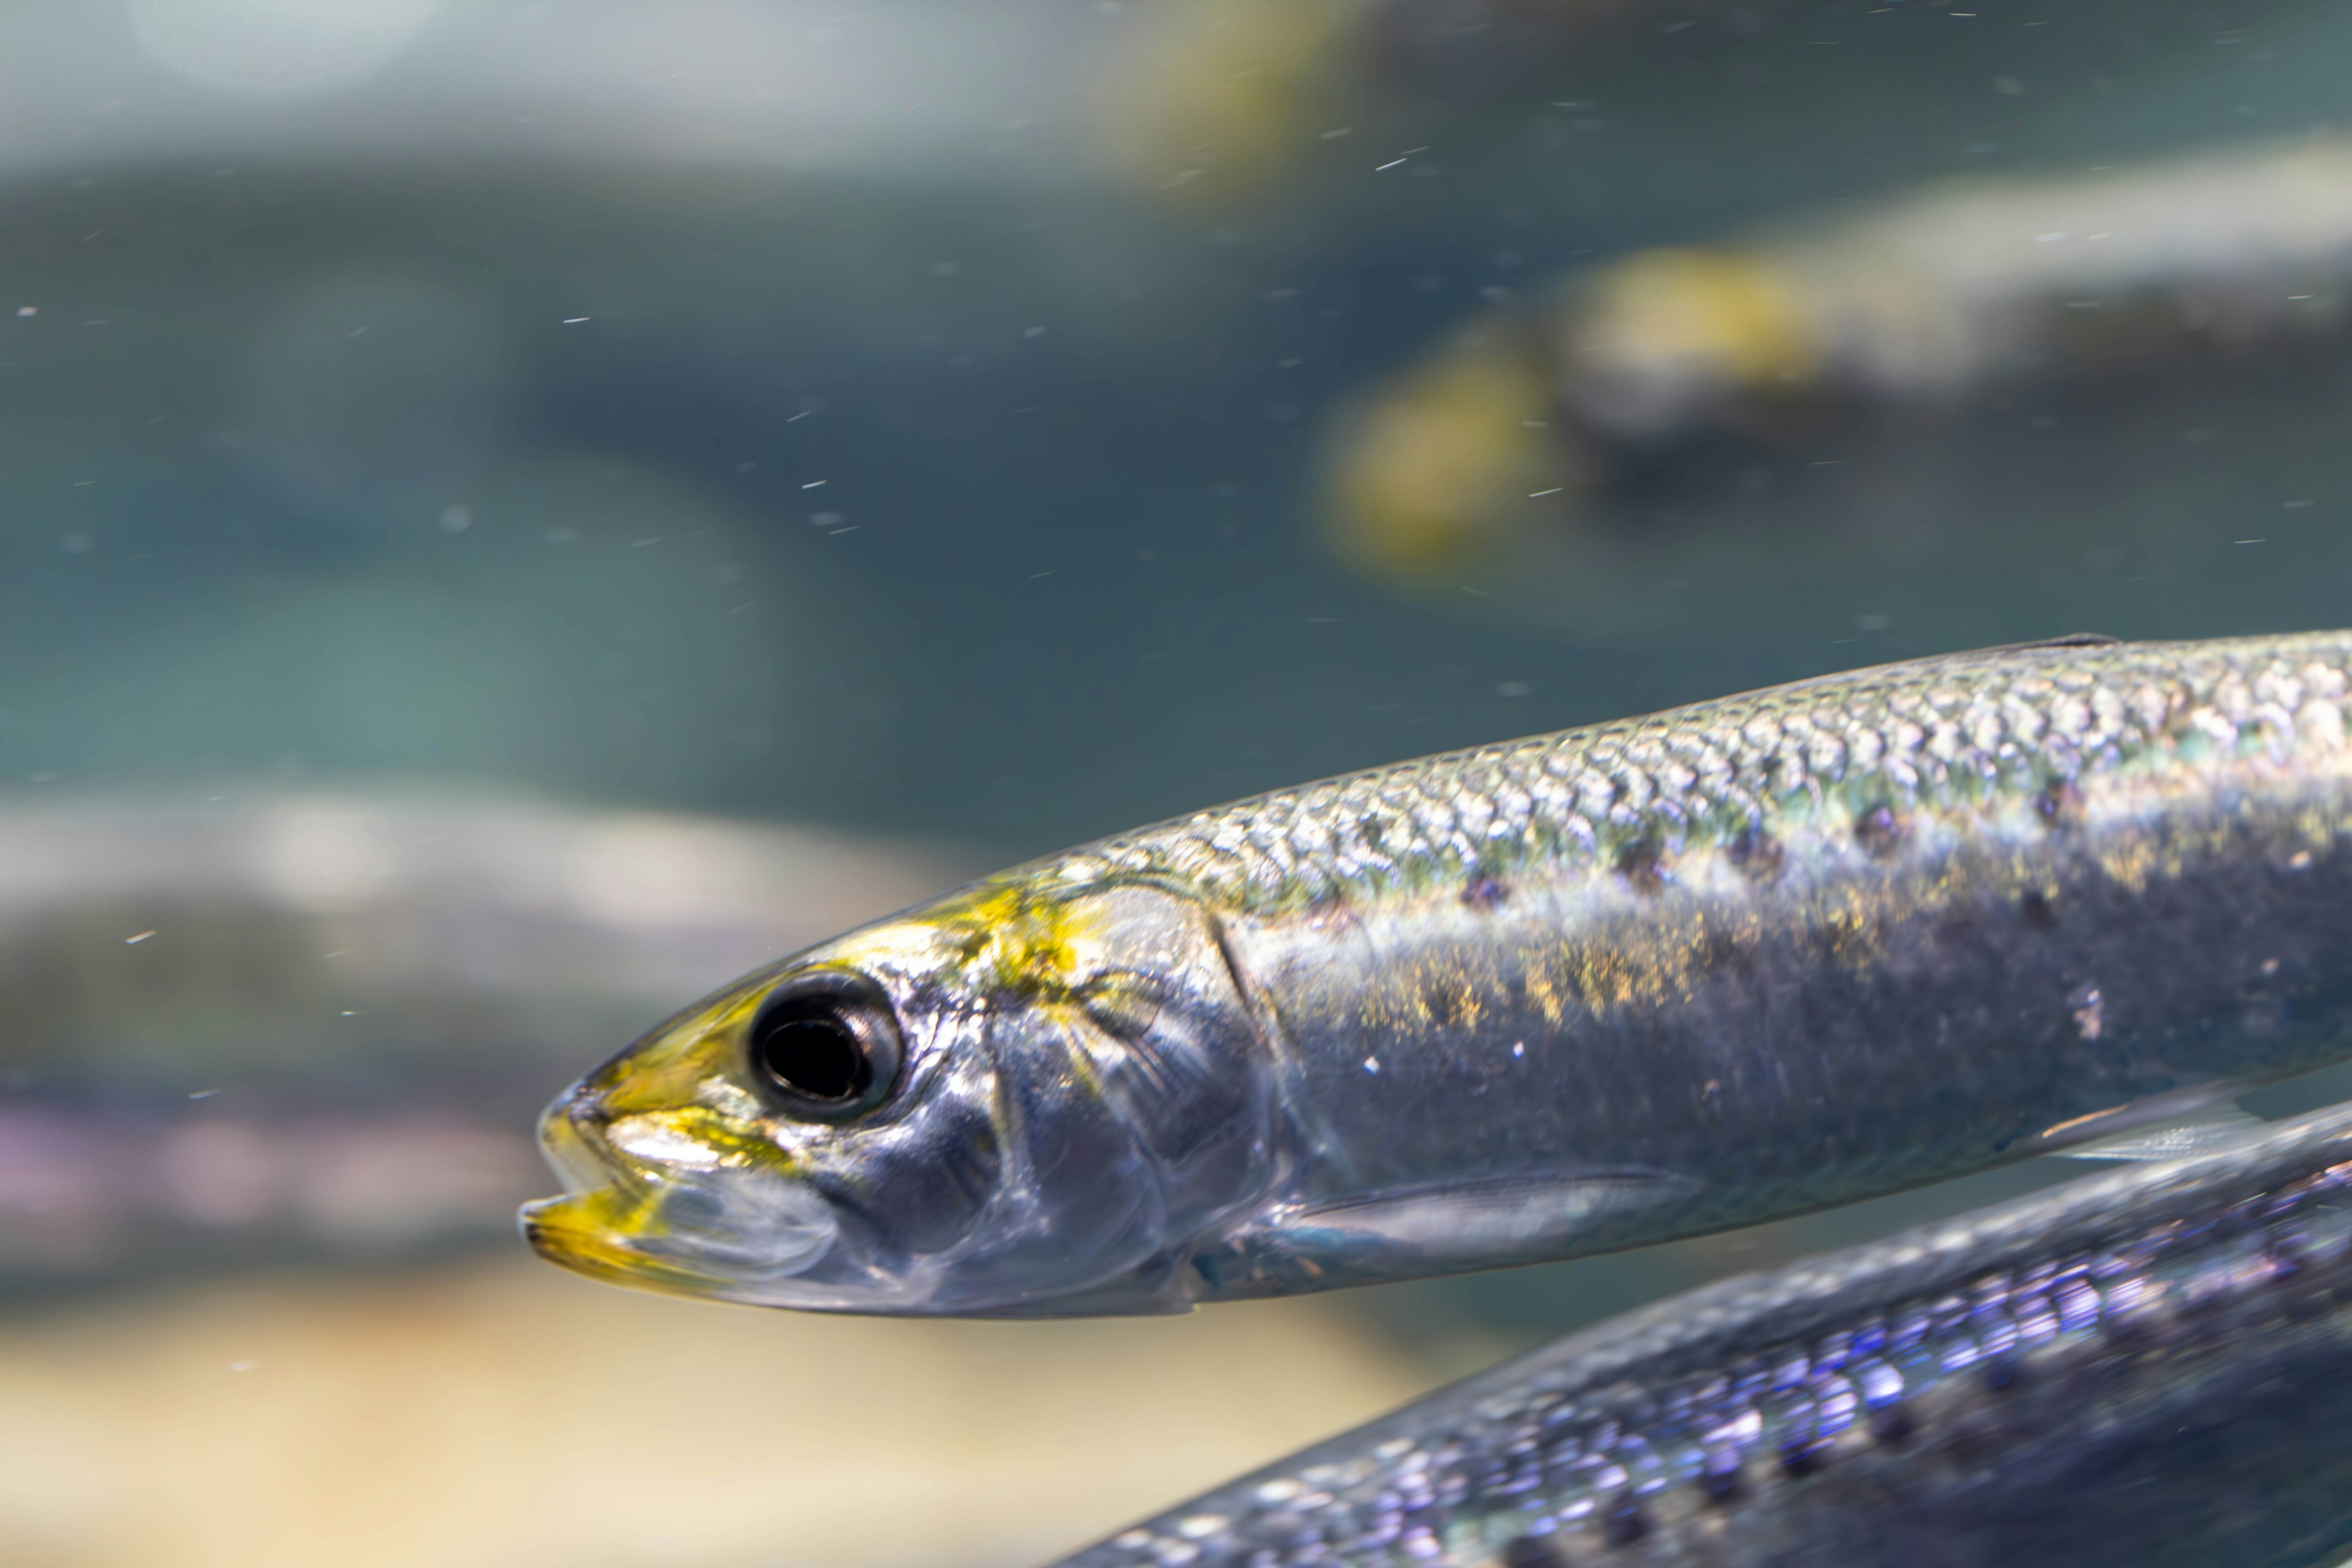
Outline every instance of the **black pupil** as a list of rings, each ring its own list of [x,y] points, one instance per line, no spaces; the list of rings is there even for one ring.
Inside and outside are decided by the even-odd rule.
[[[763,1069],[787,1089],[816,1100],[844,1100],[862,1092],[868,1085],[869,1068],[857,1037],[841,1019],[829,1014],[782,1018],[772,1025],[758,1043],[758,1059]]]

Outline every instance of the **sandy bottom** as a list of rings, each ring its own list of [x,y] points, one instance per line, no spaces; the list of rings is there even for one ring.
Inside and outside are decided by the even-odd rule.
[[[488,1568],[492,1565],[1019,1568],[1051,1556],[1421,1393],[1432,1376],[1325,1300],[1237,1305],[1168,1320],[1007,1325],[860,1321],[727,1309],[636,1296],[515,1258],[420,1276],[261,1279],[0,1322],[0,1536],[14,1568]]]

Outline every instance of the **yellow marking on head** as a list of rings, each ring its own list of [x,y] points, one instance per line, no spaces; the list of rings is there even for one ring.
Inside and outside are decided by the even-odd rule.
[[[705,1103],[714,1082],[733,1080],[740,1073],[740,1035],[771,986],[771,978],[763,973],[701,1008],[666,1024],[591,1077],[584,1085],[605,1116],[614,1120],[635,1114],[667,1111]]]
[[[958,956],[962,988],[976,998],[1013,999],[1057,1026],[1075,1088],[1097,1096],[1105,1089],[1104,1062],[1097,1057],[1115,1043],[1088,1019],[1089,1003],[1116,1002],[1119,991],[1086,969],[1084,949],[1097,929],[1096,915],[1085,906],[1091,887],[1071,887],[1031,875],[1020,874],[982,884],[934,904],[909,918],[929,928],[937,941]]]
[[[1076,942],[1085,930],[1070,893],[1042,890],[1028,878],[985,883],[961,897],[932,907],[919,917],[935,928],[944,941],[962,955],[965,977],[977,989],[1010,995],[1066,999],[1078,983]]]
[[[1684,374],[1699,372],[1740,388],[1767,388],[1805,380],[1816,370],[1822,352],[1801,298],[1786,276],[1763,257],[1733,251],[1669,248],[1642,252],[1602,271],[1595,278],[1575,328],[1576,347],[1603,370],[1637,371],[1654,367]]]
[[[1338,424],[1325,460],[1326,531],[1339,553],[1380,574],[1409,576],[1453,565],[1490,547],[1514,527],[1546,511],[1531,493],[1553,489],[1572,500],[1587,482],[1580,454],[1560,434],[1550,383],[1531,344],[1518,340],[1517,324],[1499,315],[1475,328],[1469,337],[1389,381]]]
[[[1553,963],[1560,955],[1558,948],[1539,954],[1538,962],[1529,969],[1526,981],[1526,994],[1545,1021],[1555,1027],[1561,1026],[1568,1016],[1568,1007],[1553,973]]]
[[[799,1174],[809,1153],[836,1130],[777,1119],[765,1112],[747,1079],[742,1041],[751,1020],[778,983],[814,967],[913,963],[943,969],[942,976],[977,1002],[1001,996],[1051,1007],[1075,1006],[1084,982],[1082,952],[1092,921],[1079,908],[1085,891],[1018,875],[982,884],[901,918],[855,931],[822,951],[754,974],[700,1006],[659,1026],[590,1078],[583,1087],[607,1145],[597,1156],[656,1173],[664,1163],[679,1168],[759,1168],[784,1177]]]

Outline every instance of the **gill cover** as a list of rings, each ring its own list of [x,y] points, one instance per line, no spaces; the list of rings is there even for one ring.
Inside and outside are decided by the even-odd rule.
[[[1195,903],[1152,889],[1123,887],[1079,896],[1054,921],[1067,942],[1060,961],[1035,953],[1000,976],[985,1024],[986,1048],[995,1066],[993,1121],[1006,1155],[1004,1176],[978,1244],[959,1261],[958,1310],[1034,1313],[1181,1310],[1191,1303],[1189,1260],[1204,1237],[1260,1199],[1271,1181],[1274,1094],[1259,1038],[1206,917]]]

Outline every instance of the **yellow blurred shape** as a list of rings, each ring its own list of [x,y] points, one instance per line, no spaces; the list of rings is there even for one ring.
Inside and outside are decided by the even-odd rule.
[[[1350,36],[1369,0],[1166,0],[1096,86],[1097,116],[1112,156],[1135,182],[1153,190],[1200,192],[1216,198],[1236,198],[1277,182],[1330,126],[1320,121],[1344,100]]]
[[[1384,574],[1412,575],[1447,566],[1484,551],[1523,514],[1533,492],[1572,493],[1582,482],[1576,448],[1550,427],[1557,423],[1550,386],[1534,351],[1503,321],[1483,322],[1457,345],[1400,374],[1339,423],[1328,461],[1326,522],[1335,548],[1348,559]]]
[[[810,1568],[1013,1568],[1048,1558],[1423,1392],[1431,1379],[1324,1300],[1239,1304],[1185,1318],[1024,1324],[840,1319],[696,1306],[601,1288],[547,1268],[518,1252],[513,1258],[416,1276],[242,1281],[123,1304],[0,1320],[0,1551],[11,1568],[516,1568],[539,1565]]]
[[[1603,270],[1593,279],[1571,329],[1571,374],[1665,376],[1751,387],[1781,384],[1809,376],[1820,361],[1820,347],[1801,298],[1782,271],[1764,258],[1733,251],[1664,248],[1641,252]]]

